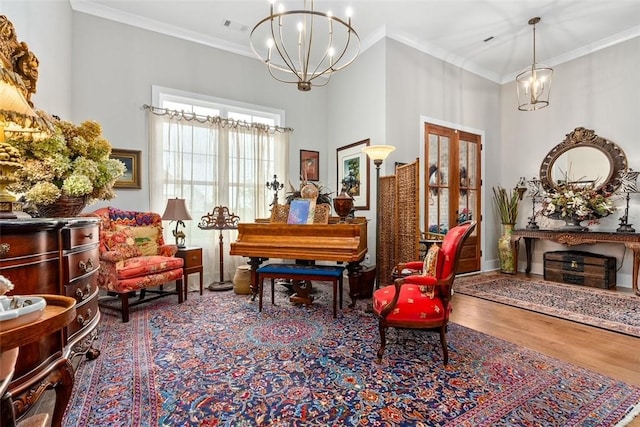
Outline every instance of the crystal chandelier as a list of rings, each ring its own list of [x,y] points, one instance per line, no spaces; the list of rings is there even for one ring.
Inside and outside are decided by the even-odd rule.
[[[536,63],[535,25],[540,22],[541,18],[536,17],[529,19],[528,24],[533,26],[533,61],[532,65],[516,76],[517,85],[518,107],[519,111],[534,111],[545,107],[549,105],[549,97],[551,85],[551,78],[553,73],[553,69],[544,65]]]
[[[284,83],[296,83],[299,90],[308,91],[314,86],[323,86],[327,84],[332,73],[341,69],[352,63],[358,55],[360,44],[359,37],[351,25],[350,11],[348,9],[346,22],[329,12],[324,13],[314,10],[314,0],[304,1],[303,10],[285,10],[281,3],[275,13],[272,0],[269,15],[256,24],[250,35],[250,41],[253,51],[267,66],[272,77]]]

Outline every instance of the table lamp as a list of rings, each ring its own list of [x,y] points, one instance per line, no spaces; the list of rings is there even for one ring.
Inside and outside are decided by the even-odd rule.
[[[627,171],[621,174],[620,181],[620,193],[626,193],[626,204],[624,216],[620,218],[620,227],[615,231],[619,232],[634,233],[635,229],[628,222],[628,213],[629,209],[630,193],[638,193],[637,179],[640,172],[629,169]]]
[[[192,218],[189,213],[186,206],[185,199],[174,198],[168,200],[165,210],[162,216],[162,220],[176,221],[176,227],[173,233],[176,240],[176,245],[180,248],[185,248],[185,233],[179,229],[180,226],[185,227],[184,220],[191,220]]]
[[[5,133],[21,133],[25,132],[46,134],[50,128],[50,124],[35,113],[27,99],[28,91],[19,75],[10,70],[0,66],[0,218],[14,218],[18,217],[12,212],[22,210],[22,204],[16,201],[16,197],[6,190],[6,186],[16,181],[14,173],[22,167],[20,152],[5,140]]]

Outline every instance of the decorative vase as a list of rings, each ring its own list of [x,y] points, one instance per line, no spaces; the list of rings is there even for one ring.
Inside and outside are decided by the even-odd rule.
[[[333,199],[333,205],[337,215],[340,217],[340,222],[345,223],[347,217],[353,208],[354,204],[353,198],[347,194],[344,188],[341,193]]]
[[[502,224],[502,234],[498,240],[498,252],[500,264],[500,270],[502,273],[515,274],[517,263],[515,247],[512,243],[512,237],[514,226],[514,224]]]
[[[306,182],[302,184],[300,191],[301,198],[308,199],[316,200],[319,194],[319,191],[317,186],[311,183],[306,183]]]
[[[58,200],[57,199],[54,203],[46,205],[36,205],[38,213],[41,218],[56,218],[75,217],[79,215],[86,205],[88,200],[86,196],[72,197],[62,195]]]
[[[585,227],[581,225],[581,221],[584,221],[581,219],[576,218],[578,217],[572,216],[570,217],[566,217],[562,219],[565,221],[565,225],[560,227],[560,230],[567,231],[588,231],[588,227]]]

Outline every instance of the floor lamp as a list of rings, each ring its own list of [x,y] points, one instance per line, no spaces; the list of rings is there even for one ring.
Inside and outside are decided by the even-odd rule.
[[[379,258],[380,252],[379,248],[380,242],[380,199],[379,195],[380,173],[380,166],[390,153],[395,150],[395,147],[388,145],[376,145],[372,146],[364,147],[363,151],[374,163],[376,167],[376,282],[375,286],[378,290],[380,282],[380,269],[381,261]]]

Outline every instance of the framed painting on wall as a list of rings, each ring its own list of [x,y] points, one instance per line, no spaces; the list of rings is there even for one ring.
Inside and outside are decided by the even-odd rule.
[[[302,180],[311,181],[319,181],[319,151],[300,150],[300,176]]]
[[[369,201],[370,163],[368,157],[362,150],[366,147],[370,145],[370,140],[366,139],[337,149],[337,183],[336,187],[338,194],[342,186],[342,180],[350,174],[357,180],[358,184],[352,187],[350,194],[354,200],[354,208],[361,210],[370,210]]]
[[[141,151],[137,150],[113,149],[109,158],[120,160],[125,166],[125,173],[114,183],[114,188],[131,189],[141,189]]]

